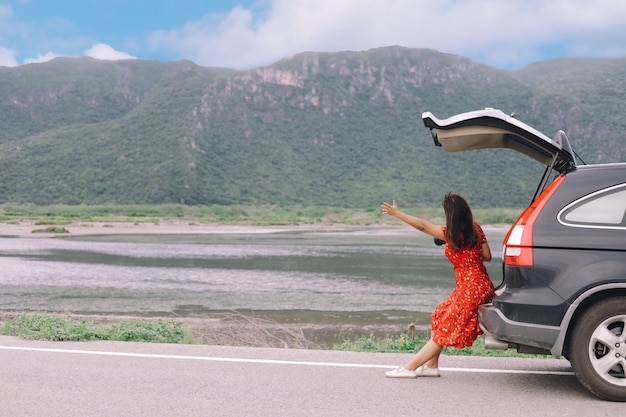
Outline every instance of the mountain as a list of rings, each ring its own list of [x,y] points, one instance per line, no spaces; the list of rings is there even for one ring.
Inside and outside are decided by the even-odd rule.
[[[381,201],[396,198],[402,205],[439,205],[444,192],[462,192],[474,206],[521,207],[529,202],[544,167],[510,150],[446,154],[434,145],[420,118],[425,110],[442,117],[486,107],[499,108],[551,136],[562,128],[568,135],[576,152],[588,163],[624,160],[626,119],[619,111],[626,82],[626,60],[562,59],[541,62],[515,72],[500,70],[457,56],[424,49],[385,47],[362,52],[319,53],[307,52],[286,58],[268,66],[245,71],[202,67],[189,61],[167,62],[133,60],[99,61],[88,58],[57,58],[46,63],[0,69],[0,203],[69,204],[183,203],[191,205],[232,204],[315,205],[354,207],[378,207]]]

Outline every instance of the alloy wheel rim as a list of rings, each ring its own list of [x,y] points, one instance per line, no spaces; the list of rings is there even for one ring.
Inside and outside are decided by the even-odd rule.
[[[589,356],[591,364],[595,372],[604,380],[613,385],[626,387],[626,315],[617,315],[607,319],[598,325],[592,334],[589,343]]]

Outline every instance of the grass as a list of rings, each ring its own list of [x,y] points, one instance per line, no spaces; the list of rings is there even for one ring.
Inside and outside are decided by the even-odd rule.
[[[93,206],[81,205],[58,205],[42,206],[5,203],[0,206],[0,222],[15,223],[22,221],[29,221],[36,225],[58,227],[77,222],[117,223],[121,222],[158,224],[161,220],[174,220],[192,223],[210,223],[256,225],[260,226],[277,225],[320,224],[344,224],[359,225],[382,224],[401,224],[396,220],[387,216],[383,216],[379,207],[355,208],[316,206],[290,206],[286,207],[269,205],[249,206],[220,206],[216,205],[206,206],[189,206],[173,204],[155,205],[97,205]],[[486,209],[476,208],[474,212],[475,220],[482,224],[511,224],[522,210],[507,208],[492,208]],[[442,207],[402,207],[406,212],[439,224],[445,223]]]
[[[58,234],[65,233],[69,233],[69,231],[63,227],[46,227],[48,228],[35,229],[31,232],[34,233],[54,233]]]
[[[421,335],[414,337],[407,334],[403,334],[395,338],[391,338],[377,339],[365,337],[340,343],[333,346],[333,350],[364,352],[407,353],[417,353],[422,346],[428,341],[428,337]],[[474,342],[473,346],[461,349],[452,347],[444,347],[442,353],[446,355],[463,356],[479,356],[502,357],[520,357],[529,358],[546,357],[541,355],[521,354],[513,350],[498,350],[486,349],[484,345],[484,339],[480,337]]]
[[[100,325],[90,320],[81,320],[68,316],[56,316],[43,313],[24,314],[5,320],[0,327],[0,334],[20,337],[25,339],[59,341],[90,341],[95,340],[163,343],[193,343],[194,341],[190,331],[180,324],[173,321],[131,320],[109,325]]]

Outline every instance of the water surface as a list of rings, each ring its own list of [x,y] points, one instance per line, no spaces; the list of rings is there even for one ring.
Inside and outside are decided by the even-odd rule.
[[[443,248],[434,245],[432,239],[407,227],[391,227],[322,231],[308,230],[287,232],[186,235],[99,235],[58,238],[0,238],[0,256],[3,268],[0,277],[0,311],[49,311],[126,314],[167,314],[188,315],[211,311],[238,310],[270,311],[287,313],[291,311],[316,311],[352,313],[367,312],[407,312],[427,314],[454,289],[454,277],[451,265],[443,254]],[[487,266],[495,285],[501,281],[500,247],[505,229],[486,230],[495,260]]]

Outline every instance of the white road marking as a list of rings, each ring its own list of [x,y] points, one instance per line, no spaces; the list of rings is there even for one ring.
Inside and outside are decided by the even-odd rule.
[[[190,360],[222,362],[250,363],[265,364],[296,365],[335,367],[364,368],[376,368],[393,369],[398,366],[385,365],[320,362],[294,361],[259,359],[219,357],[191,356],[174,355],[120,352],[96,351],[65,349],[39,348],[12,346],[0,346],[0,350],[28,351],[35,352],[75,354],[126,357],[164,359]],[[547,375],[574,375],[574,372],[556,371],[522,370],[500,369],[462,368],[447,368],[441,367],[440,371],[453,372],[484,373],[505,374],[524,374]]]

